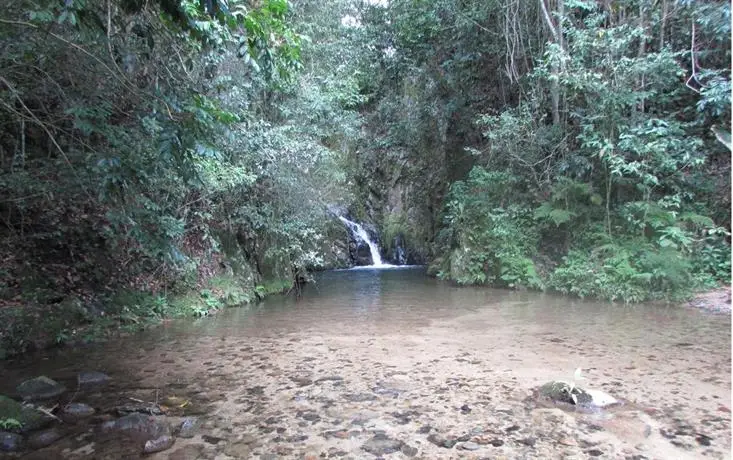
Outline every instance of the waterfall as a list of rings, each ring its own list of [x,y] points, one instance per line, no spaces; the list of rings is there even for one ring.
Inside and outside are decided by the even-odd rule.
[[[353,235],[361,241],[367,244],[370,250],[373,266],[377,267],[384,266],[377,244],[371,240],[369,235],[360,224],[351,221],[340,215],[339,218],[349,229]]]

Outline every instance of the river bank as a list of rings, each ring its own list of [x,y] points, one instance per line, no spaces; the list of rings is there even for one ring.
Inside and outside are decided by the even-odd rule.
[[[0,309],[0,360],[30,352],[65,346],[75,346],[117,338],[158,326],[173,319],[207,317],[227,308],[246,307],[261,300],[267,296],[287,292],[293,287],[292,280],[270,280],[254,286],[249,280],[232,276],[218,275],[210,278],[201,286],[176,293],[153,293],[131,290],[126,290],[102,297],[86,297],[70,296],[52,304],[10,305]]]

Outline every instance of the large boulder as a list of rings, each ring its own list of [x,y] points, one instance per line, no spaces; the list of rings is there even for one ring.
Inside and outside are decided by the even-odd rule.
[[[24,405],[4,395],[0,395],[0,419],[13,419],[18,421],[21,426],[16,430],[21,433],[25,433],[43,428],[53,422],[54,418],[30,406]]]
[[[40,376],[23,382],[17,386],[16,390],[22,399],[29,401],[52,399],[62,395],[66,390],[65,386],[45,376]]]

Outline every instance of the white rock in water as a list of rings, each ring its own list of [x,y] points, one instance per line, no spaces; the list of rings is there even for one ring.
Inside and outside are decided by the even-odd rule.
[[[602,391],[598,390],[588,389],[583,390],[592,397],[592,405],[599,407],[604,407],[620,403],[619,401],[610,395]]]

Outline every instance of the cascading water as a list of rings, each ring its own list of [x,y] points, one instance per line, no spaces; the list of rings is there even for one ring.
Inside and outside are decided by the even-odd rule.
[[[339,218],[349,229],[353,235],[361,241],[367,244],[370,250],[373,266],[377,267],[386,266],[383,262],[377,244],[373,242],[369,235],[360,224],[351,221],[340,215]]]

